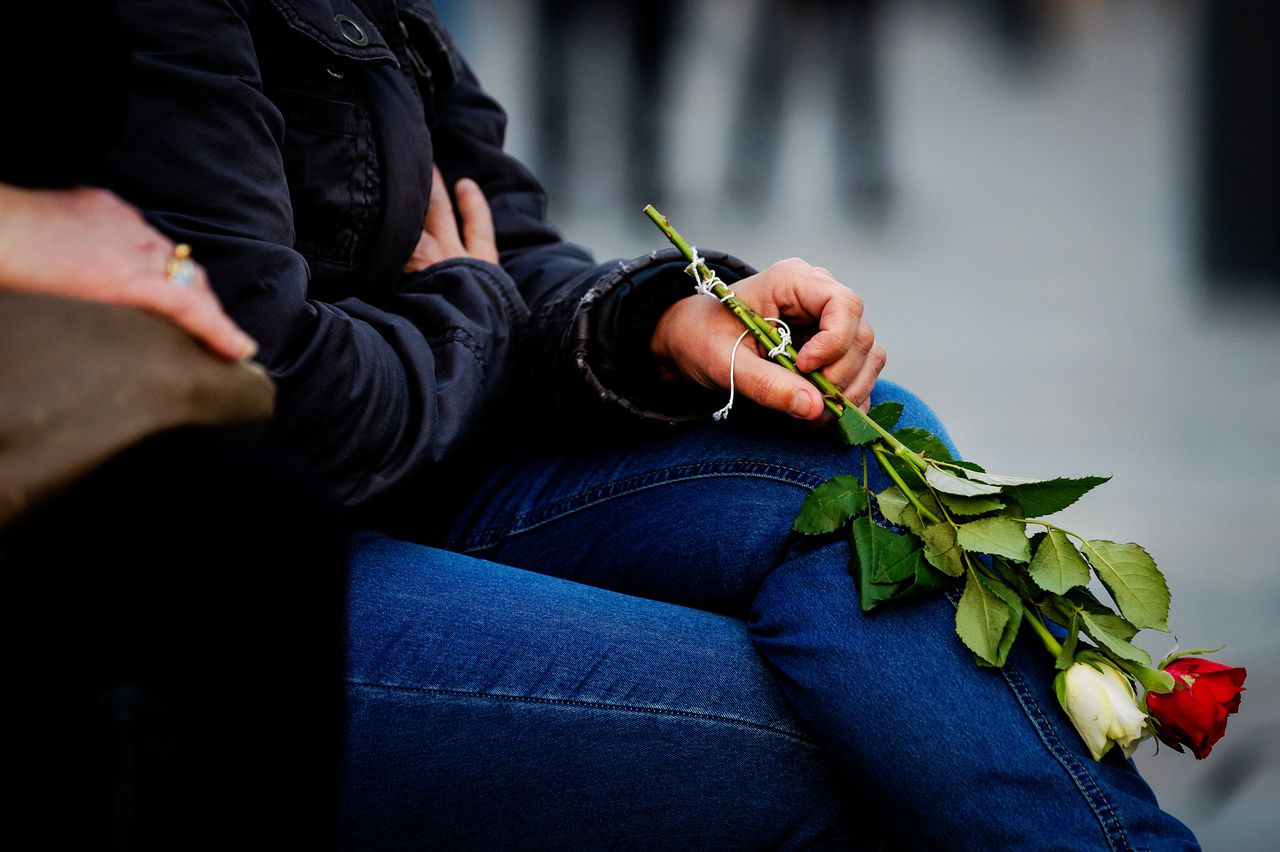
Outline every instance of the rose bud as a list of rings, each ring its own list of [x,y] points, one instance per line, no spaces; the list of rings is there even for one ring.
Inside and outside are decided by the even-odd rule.
[[[1095,760],[1099,760],[1117,743],[1128,755],[1149,732],[1146,715],[1139,707],[1132,687],[1127,679],[1109,665],[1077,662],[1055,677],[1055,686],[1061,704]]]
[[[1158,722],[1157,735],[1161,741],[1180,752],[1188,745],[1197,759],[1204,759],[1225,732],[1227,716],[1238,711],[1247,669],[1231,667],[1210,660],[1193,657],[1184,657],[1169,664],[1165,669],[1175,679],[1174,691],[1165,694],[1149,693],[1147,699],[1149,712]]]

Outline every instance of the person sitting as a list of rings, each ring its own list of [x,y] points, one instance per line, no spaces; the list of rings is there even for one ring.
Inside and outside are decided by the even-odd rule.
[[[1054,705],[1046,662],[1018,649],[1004,670],[977,670],[952,635],[953,603],[940,595],[864,617],[848,575],[845,541],[795,542],[789,524],[808,489],[858,460],[805,428],[825,415],[818,391],[748,346],[738,353],[736,387],[747,400],[724,425],[706,422],[727,387],[738,324],[714,301],[693,293],[675,252],[600,264],[548,224],[540,184],[502,148],[505,114],[484,92],[425,0],[119,0],[115,10],[129,66],[125,135],[107,156],[106,181],[171,239],[193,246],[229,314],[255,338],[280,395],[267,437],[305,462],[363,530],[353,537],[348,617],[348,722],[341,839],[350,848],[661,848],[855,846],[880,838],[895,846],[1193,848],[1191,832],[1161,809],[1133,766],[1113,756],[1095,764]],[[857,297],[828,271],[793,258],[757,272],[726,253],[701,253],[751,308],[792,324],[802,370],[821,370],[856,403],[902,402],[903,423],[946,433],[920,399],[879,377],[886,358]]]

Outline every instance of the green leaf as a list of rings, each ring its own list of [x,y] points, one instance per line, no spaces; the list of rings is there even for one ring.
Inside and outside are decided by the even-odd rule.
[[[924,531],[927,524],[932,522],[922,517],[916,507],[912,506],[903,512],[905,525],[918,537],[923,537]],[[932,513],[934,517],[942,517],[942,511],[938,503],[930,493],[922,491],[917,493],[917,498],[923,507]]]
[[[1071,590],[1065,596],[1066,600],[1090,613],[1096,622],[1105,628],[1111,634],[1129,640],[1138,632],[1138,628],[1120,616],[1115,614],[1111,608],[1097,599],[1087,588],[1080,587]]]
[[[956,631],[963,643],[981,659],[992,665],[999,665],[1000,648],[1006,627],[1012,615],[1008,604],[984,584],[975,573],[970,572],[964,591],[957,607],[956,618]]]
[[[1009,486],[1019,486],[1037,483],[1044,483],[1052,481],[1052,479],[1020,477],[994,474],[977,471],[970,471],[968,475],[972,480],[1002,487]]]
[[[867,444],[877,440],[880,436],[866,421],[861,411],[849,405],[839,416],[838,425],[847,444],[855,446]]]
[[[1170,602],[1170,594],[1165,579],[1150,556],[1141,546],[1131,543],[1122,544],[1101,540],[1090,540],[1084,544],[1085,556],[1116,602],[1122,615],[1137,628],[1151,628],[1168,632],[1167,622]]]
[[[880,584],[895,584],[914,578],[922,554],[918,542],[911,536],[897,534],[874,524],[874,528],[871,539],[873,550],[872,557],[873,561],[872,580]]]
[[[851,535],[853,545],[850,549],[849,568],[859,590],[861,608],[865,611],[869,611],[882,604],[897,598],[901,591],[901,584],[884,584],[875,582],[873,575],[876,563],[875,559],[874,530],[881,529],[864,514],[854,519]]]
[[[1220,646],[1216,648],[1204,648],[1179,650],[1175,642],[1175,646],[1161,662],[1158,668],[1163,669],[1176,660],[1189,656],[1195,656],[1218,652],[1224,650],[1225,646]]]
[[[896,526],[905,527],[918,537],[923,535],[925,524],[917,510],[895,485],[879,493],[876,498],[882,514],[888,521]],[[922,492],[916,495],[922,505],[936,516],[941,516],[941,511],[937,502],[930,494]]]
[[[952,579],[933,569],[923,558],[918,562],[915,576],[911,584],[903,589],[900,594],[904,598],[927,594],[947,589],[953,585]]]
[[[958,546],[955,528],[945,521],[924,527],[921,537],[924,545],[924,555],[928,562],[941,572],[952,577],[959,577],[964,574],[965,567],[962,549]]]
[[[941,439],[927,430],[917,427],[906,427],[891,433],[906,446],[913,451],[929,458],[950,462],[952,458],[950,453]]]
[[[1039,591],[1024,578],[1026,567],[1018,566],[1003,557],[991,557],[990,566],[999,574],[1000,578],[1024,600],[1033,600],[1039,596]]]
[[[972,461],[960,460],[955,460],[951,463],[968,471],[975,471],[980,473],[985,472],[985,468]]]
[[[854,516],[865,510],[867,506],[866,490],[858,477],[850,475],[838,475],[813,489],[805,499],[793,524],[793,530],[808,535],[831,533],[840,528]]]
[[[903,517],[903,511],[911,506],[909,501],[897,486],[891,486],[876,495],[876,501],[881,514],[891,523],[897,526],[906,526]]]
[[[1005,508],[1006,504],[999,497],[990,495],[962,496],[940,491],[939,499],[953,514],[963,516],[974,516]]]
[[[1112,608],[1102,602],[1088,589],[1084,587],[1073,589],[1063,597],[1092,614],[1114,614]]]
[[[1090,578],[1089,565],[1061,530],[1051,529],[1047,535],[1037,536],[1039,543],[1027,570],[1034,582],[1043,590],[1057,594],[1064,594],[1073,587],[1086,585]]]
[[[1105,613],[1091,613],[1092,619],[1110,634],[1126,640],[1131,640],[1139,630],[1132,623],[1121,617],[1110,612]]]
[[[1007,486],[1005,492],[1022,506],[1026,517],[1042,517],[1058,512],[1074,503],[1082,496],[1095,487],[1108,481],[1110,477],[1089,476],[1080,478],[1056,478],[1049,481]]]
[[[999,487],[984,484],[951,474],[933,466],[929,466],[925,473],[925,480],[936,490],[953,495],[970,497],[975,496],[997,494],[1001,491]]]
[[[1064,670],[1070,667],[1074,662],[1075,651],[1078,643],[1079,617],[1074,612],[1066,628],[1067,634],[1062,644],[1062,648],[1055,661],[1055,669]]]
[[[1003,630],[995,663],[997,667],[1003,666],[1017,636],[1024,613],[1023,603],[1016,593],[1006,586],[994,580],[990,580],[979,574],[979,579],[987,588],[998,596],[1010,608],[1010,617]]]
[[[892,429],[898,422],[904,410],[903,404],[898,402],[884,402],[872,407],[867,413],[870,418],[887,431]]]
[[[1146,651],[1119,637],[1112,634],[1095,621],[1093,616],[1086,612],[1080,610],[1080,619],[1086,633],[1103,647],[1121,659],[1135,662],[1145,665],[1150,665],[1151,661],[1150,655]]]
[[[1165,694],[1173,691],[1175,684],[1174,678],[1170,673],[1141,664],[1127,661],[1121,661],[1120,665],[1127,672],[1135,677],[1147,692],[1152,693]],[[1145,695],[1141,706],[1146,709]]]
[[[1030,558],[1029,542],[1021,525],[1006,518],[983,518],[960,525],[958,535],[959,545],[969,551],[1004,556],[1016,562],[1026,563]]]

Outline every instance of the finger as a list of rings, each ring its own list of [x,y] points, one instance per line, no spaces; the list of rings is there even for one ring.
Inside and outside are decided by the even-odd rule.
[[[196,279],[190,285],[181,286],[164,279],[145,289],[140,306],[168,319],[187,331],[220,356],[233,360],[251,357],[257,352],[257,344],[227,316],[216,296],[209,286],[204,268],[196,266]]]
[[[478,259],[497,264],[498,258],[495,233],[491,210],[481,188],[473,179],[465,178],[455,183],[455,194],[462,226],[462,239],[468,254]]]
[[[434,166],[427,214],[424,223],[424,230],[446,245],[457,244],[461,249],[461,241],[458,234],[456,219],[443,176],[438,167]]]
[[[762,298],[776,305],[780,315],[789,318],[816,320],[820,330],[800,349],[797,366],[804,371],[816,370],[834,362],[844,355],[853,344],[863,311],[863,304],[859,296],[839,282],[824,268],[814,267],[799,259],[793,258],[773,264],[761,278],[765,288]]]
[[[753,354],[744,349],[739,352],[737,363],[736,386],[747,397],[764,406],[804,420],[812,420],[820,416],[824,408],[820,393],[805,379],[781,366]]]
[[[870,345],[866,332],[861,331],[862,302],[858,297],[837,282],[825,288],[807,288],[801,299],[809,311],[817,310],[819,330],[800,349],[797,360],[797,366],[804,371],[818,370],[837,361],[852,351],[857,351],[861,347],[860,355],[865,355]]]
[[[887,360],[886,352],[880,344],[876,343],[871,348],[854,380],[847,385],[844,390],[845,396],[865,411],[869,409],[870,396],[877,379],[884,367]]]
[[[407,273],[414,273],[422,270],[445,258],[436,240],[424,230],[419,236],[418,242],[403,269]]]
[[[835,385],[842,388],[852,383],[861,370],[876,341],[874,332],[870,324],[864,321],[858,324],[853,341],[839,356],[836,360],[821,367],[820,372]]]

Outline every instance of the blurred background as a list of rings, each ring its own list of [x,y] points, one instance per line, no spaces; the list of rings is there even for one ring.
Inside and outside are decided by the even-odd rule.
[[[1166,808],[1190,824],[1208,849],[1274,849],[1280,841],[1280,658],[1280,547],[1280,402],[1280,5],[1269,0],[957,1],[650,0],[642,2],[476,0],[438,3],[480,77],[511,113],[509,147],[545,181],[557,225],[602,258],[635,256],[666,245],[640,211],[651,200],[696,244],[728,250],[759,267],[793,254],[828,268],[865,297],[869,318],[890,355],[885,375],[914,389],[940,412],[962,452],[1003,473],[1115,476],[1064,516],[1062,524],[1092,535],[1141,542],[1155,555],[1174,589],[1173,627],[1184,647],[1227,647],[1212,657],[1250,669],[1241,711],[1207,762],[1144,743],[1136,759]],[[1158,660],[1173,637],[1142,634]]]

